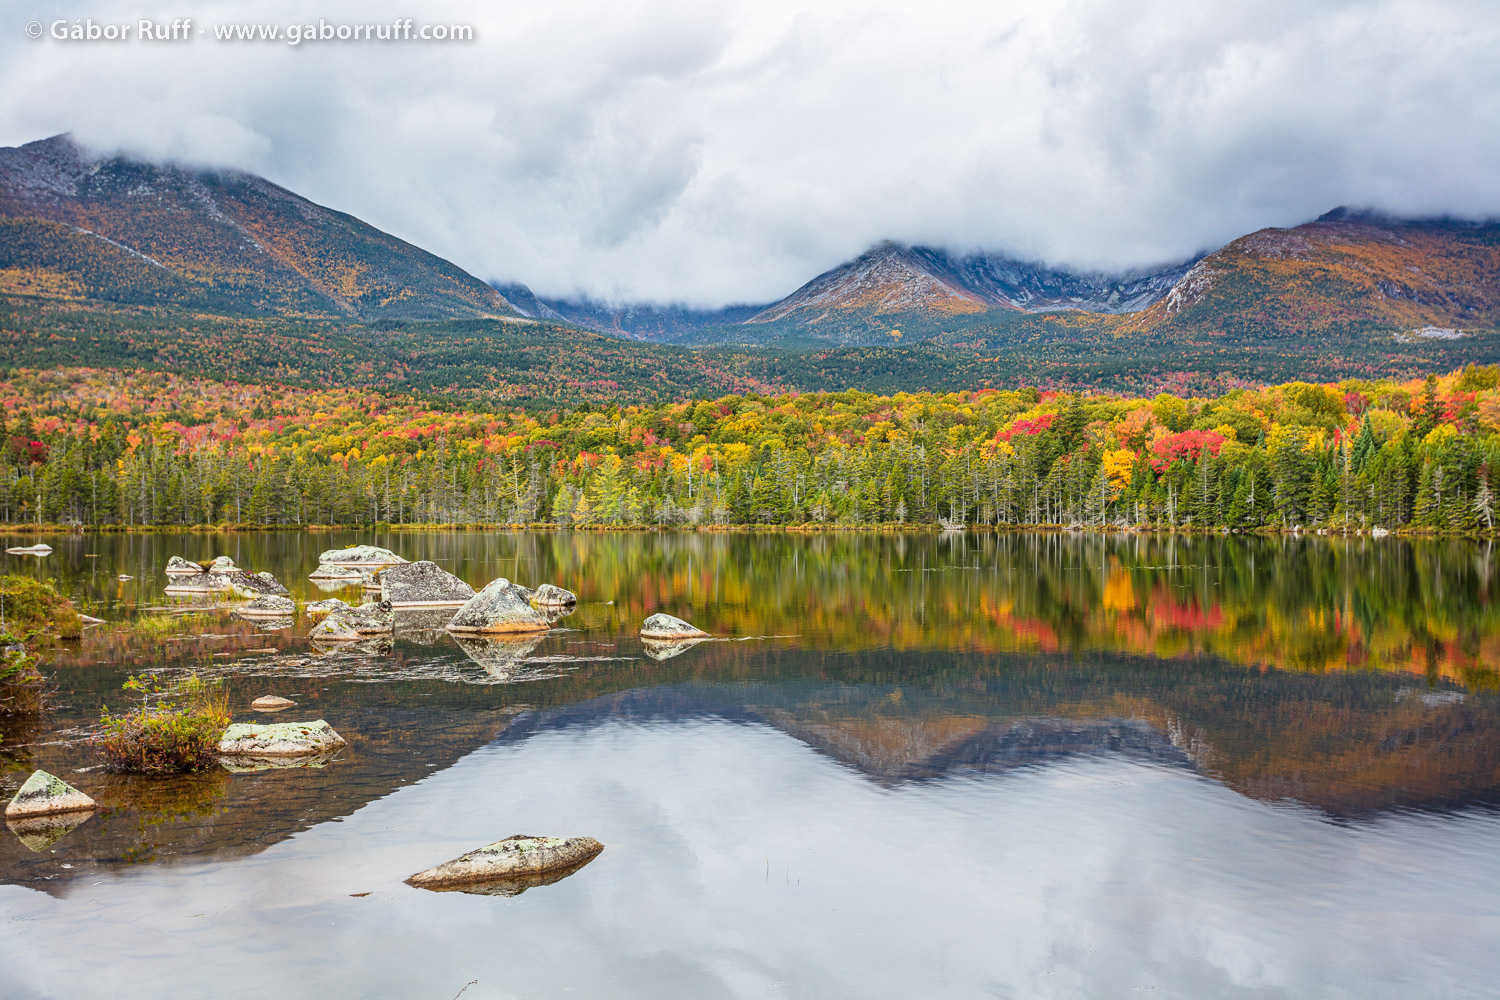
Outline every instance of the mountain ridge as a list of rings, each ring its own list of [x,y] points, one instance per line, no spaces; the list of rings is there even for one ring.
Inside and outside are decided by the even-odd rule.
[[[69,292],[115,301],[161,303],[249,314],[329,315],[365,320],[517,317],[502,295],[452,263],[341,212],[321,206],[263,178],[241,171],[154,164],[120,155],[95,156],[64,134],[20,146],[0,148],[0,289]]]

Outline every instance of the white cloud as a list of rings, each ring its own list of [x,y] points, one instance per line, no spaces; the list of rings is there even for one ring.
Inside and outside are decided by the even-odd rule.
[[[1133,0],[864,3],[828,0],[813,7],[782,0],[721,4],[639,0],[430,4],[425,21],[475,24],[476,41],[462,45],[146,43],[72,45],[23,37],[24,20],[90,16],[114,21],[181,16],[182,7],[102,0],[9,14],[0,31],[0,142],[14,144],[66,129],[98,145],[250,169],[452,259],[482,277],[523,280],[542,292],[712,303],[771,300],[883,236],[961,247],[1001,248],[1075,265],[1115,267],[1178,259],[1263,225],[1295,223],[1343,202],[1408,213],[1500,214],[1500,11],[1488,3]],[[388,20],[392,12],[342,0],[319,6],[279,1],[190,5],[196,23]]]

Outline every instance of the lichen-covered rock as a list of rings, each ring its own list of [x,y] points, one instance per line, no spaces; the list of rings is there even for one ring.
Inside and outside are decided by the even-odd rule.
[[[234,610],[236,615],[248,618],[268,618],[289,617],[295,614],[296,605],[290,598],[276,595],[264,595]]]
[[[207,568],[207,571],[213,573],[230,573],[238,569],[232,558],[222,555],[213,559]]]
[[[338,598],[331,598],[310,603],[304,606],[304,612],[309,620],[315,624],[322,621],[334,612],[350,610],[350,605]]]
[[[476,595],[473,588],[459,578],[430,561],[423,560],[390,567],[381,573],[379,578],[382,598],[397,608],[445,607],[461,607]]]
[[[550,628],[548,622],[529,602],[521,592],[524,588],[516,587],[502,577],[492,582],[461,607],[447,626],[449,632],[505,633],[545,631]]]
[[[639,633],[642,638],[667,641],[708,638],[708,634],[685,621],[667,614],[658,613],[652,615],[645,620]]]
[[[169,575],[196,575],[204,572],[203,567],[195,562],[191,562],[180,556],[171,556],[168,561],[165,572]]]
[[[357,545],[345,549],[324,551],[319,556],[319,563],[323,565],[364,567],[397,565],[408,561],[388,549],[367,545]]]
[[[42,770],[35,770],[4,809],[7,820],[90,810],[97,806],[92,798],[60,779]]]
[[[383,601],[331,612],[309,634],[309,639],[317,641],[353,641],[372,636],[392,633],[394,629],[394,612],[389,603]]]
[[[298,723],[236,723],[229,726],[220,741],[219,752],[224,757],[249,757],[254,758],[295,757],[321,754],[346,746],[346,741],[325,721],[320,719],[312,722]]]
[[[320,564],[316,570],[309,575],[309,579],[315,581],[340,581],[350,583],[358,583],[362,578],[362,573],[358,568],[326,564]]]
[[[592,837],[559,838],[516,835],[472,851],[410,877],[406,883],[416,886],[435,888],[527,878],[564,870],[575,870],[601,853],[604,846]]]
[[[538,586],[529,599],[532,604],[547,607],[563,607],[577,604],[577,596],[572,592],[548,583]]]
[[[264,595],[288,596],[289,592],[270,572],[251,573],[241,570],[236,570],[222,575],[231,591],[239,596],[253,598]]]
[[[254,710],[268,712],[280,711],[295,706],[295,702],[284,697],[273,695],[263,695],[252,702],[250,707]]]
[[[201,572],[194,576],[181,575],[175,577],[164,589],[165,594],[193,594],[226,593],[234,590],[234,582],[229,574]]]

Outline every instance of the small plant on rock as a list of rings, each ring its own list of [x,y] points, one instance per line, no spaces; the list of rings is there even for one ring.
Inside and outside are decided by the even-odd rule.
[[[219,759],[218,744],[230,721],[228,693],[222,685],[205,683],[195,676],[166,688],[152,675],[128,677],[122,689],[138,694],[142,703],[122,715],[112,715],[106,706],[101,715],[101,731],[94,741],[111,770],[142,773],[198,772],[213,766]]]

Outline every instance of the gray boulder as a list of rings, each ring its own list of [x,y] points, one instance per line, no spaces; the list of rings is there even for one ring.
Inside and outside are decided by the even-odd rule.
[[[651,639],[663,641],[678,641],[682,640],[708,638],[708,634],[685,621],[667,614],[657,613],[646,619],[640,631],[640,636],[644,639]]]
[[[45,771],[37,770],[31,774],[5,808],[6,820],[20,819],[91,810],[97,807],[92,798],[67,783]]]
[[[312,722],[298,723],[238,723],[230,725],[222,737],[218,749],[222,757],[272,758],[309,756],[325,753],[346,746],[346,741],[325,721],[320,719]]]
[[[350,610],[350,605],[338,598],[330,598],[304,605],[304,612],[309,620],[315,624],[322,621],[332,613]]]
[[[364,567],[397,565],[408,561],[388,549],[367,545],[358,545],[343,549],[323,551],[319,556],[320,565]]]
[[[268,595],[287,596],[289,592],[270,572],[252,573],[241,570],[236,570],[222,575],[229,588],[235,595],[251,598]]]
[[[406,883],[419,887],[439,889],[478,883],[492,883],[515,879],[524,880],[553,873],[575,871],[601,853],[604,846],[592,837],[557,838],[516,835],[467,853],[449,861],[411,876]]]
[[[235,615],[247,618],[277,618],[294,616],[297,607],[290,598],[276,595],[266,595],[256,598],[247,604],[235,609]]]
[[[196,562],[191,562],[180,556],[172,556],[168,561],[165,572],[169,575],[195,575],[205,572],[204,568]]]
[[[394,629],[394,613],[389,603],[382,601],[330,613],[309,634],[309,639],[317,641],[354,641],[373,636],[391,634]]]
[[[309,579],[315,581],[341,581],[349,583],[356,583],[360,581],[363,575],[359,569],[352,567],[324,564],[320,564],[316,570],[309,575]]]
[[[387,569],[380,574],[381,598],[397,608],[460,607],[475,596],[475,591],[466,583],[429,560],[402,564]]]
[[[544,607],[564,607],[573,605],[577,603],[577,596],[572,592],[548,583],[540,585],[533,593],[530,598],[530,603]]]
[[[532,606],[519,588],[502,578],[492,582],[462,606],[447,626],[449,632],[496,633],[534,632],[547,630],[550,626],[545,618]]]
[[[232,572],[238,569],[232,558],[222,555],[212,560],[207,569],[208,572],[215,573],[227,573]]]

